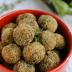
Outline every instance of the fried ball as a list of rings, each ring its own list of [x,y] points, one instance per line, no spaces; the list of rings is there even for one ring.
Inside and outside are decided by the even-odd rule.
[[[13,43],[13,28],[7,28],[3,30],[1,36],[1,38],[3,45],[7,45],[8,44]]]
[[[9,23],[5,25],[2,30],[6,29],[7,28],[14,28],[18,25],[14,23]]]
[[[26,24],[22,24],[20,25],[14,29],[13,36],[15,41],[18,45],[23,46],[28,45],[33,39],[35,34],[34,30],[30,25]]]
[[[35,31],[35,32],[39,31],[39,27],[37,22],[35,20],[23,19],[24,20],[20,20],[18,24],[30,24],[28,25],[32,26]]]
[[[46,72],[46,71],[55,67],[60,63],[60,59],[59,54],[55,51],[48,51],[47,54],[44,59],[40,62],[39,67],[41,71],[42,72]]]
[[[19,61],[19,62],[14,65],[14,70],[13,68],[14,72],[35,72],[35,67],[32,65],[26,63],[22,60]]]
[[[38,20],[39,25],[44,29],[48,29],[49,31],[54,32],[56,31],[58,26],[57,22],[52,16],[46,15],[41,15]]]
[[[26,62],[32,64],[36,64],[43,60],[43,59],[45,55],[45,49],[43,45],[41,43],[37,42],[34,42],[30,44],[25,47],[24,46],[23,52],[23,56]]]
[[[63,49],[65,46],[65,38],[60,34],[57,33],[55,34],[56,38],[56,48],[59,49]]]
[[[14,64],[18,61],[20,60],[21,52],[20,48],[15,44],[10,44],[6,46],[2,49],[2,56],[5,61],[6,62],[10,64]]]
[[[40,40],[43,45],[45,46],[46,51],[51,50],[53,50],[55,48],[56,44],[56,39],[55,34],[47,30],[45,31],[43,31],[40,36]]]
[[[24,13],[26,14],[21,14],[17,17],[16,21],[18,24],[20,20],[26,19],[30,20],[33,19],[31,20],[36,20],[36,18],[33,14],[29,13]]]

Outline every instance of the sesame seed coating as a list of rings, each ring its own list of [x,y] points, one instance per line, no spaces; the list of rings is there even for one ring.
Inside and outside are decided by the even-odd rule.
[[[40,40],[45,47],[46,51],[51,50],[53,50],[55,48],[56,44],[56,38],[54,34],[54,33],[51,32],[47,30],[45,31],[43,31],[40,36],[41,36]]]
[[[14,29],[13,36],[15,41],[18,45],[23,46],[28,45],[33,39],[35,34],[34,30],[30,25],[26,24],[22,24],[20,25]]]
[[[39,29],[38,23],[34,20],[24,19],[22,20],[20,20],[18,24],[29,24],[35,31],[36,33]]]
[[[31,64],[36,64],[40,62],[42,59],[43,61],[43,59],[45,55],[45,49],[43,45],[41,43],[37,42],[34,42],[30,44],[23,49],[23,56],[26,62],[30,63]]]
[[[38,20],[39,25],[44,29],[48,29],[49,31],[54,32],[56,31],[58,26],[57,22],[52,16],[46,15],[41,15]]]
[[[35,67],[32,65],[28,64],[21,60],[19,62],[14,65],[14,72],[35,72]]]
[[[16,22],[19,23],[19,21],[25,19],[29,19],[30,20],[31,19],[36,20],[36,18],[33,14],[29,13],[24,13],[26,14],[21,14],[17,17]]]
[[[20,59],[21,53],[20,48],[15,44],[10,44],[6,46],[5,46],[2,51],[2,56],[5,61],[6,62],[10,64],[14,64]]]
[[[3,45],[7,45],[8,44],[13,43],[13,28],[7,28],[3,30],[1,36],[1,38]]]
[[[60,34],[57,33],[55,34],[56,38],[56,48],[59,49],[63,49],[65,46],[65,38]]]
[[[59,54],[55,51],[48,51],[47,54],[43,60],[43,61],[40,62],[39,69],[40,67],[41,72],[45,72],[49,69],[51,69],[55,67],[59,64],[60,60]]]
[[[3,28],[2,30],[8,28],[14,28],[18,25],[16,24],[11,22],[11,23],[6,24]]]

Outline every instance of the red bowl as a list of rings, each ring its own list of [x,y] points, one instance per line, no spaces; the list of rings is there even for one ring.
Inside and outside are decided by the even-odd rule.
[[[67,43],[67,50],[64,60],[55,68],[49,71],[46,72],[61,72],[65,69],[65,65],[66,66],[71,54],[72,50],[72,39],[71,34],[68,28],[65,24],[60,18],[53,14],[48,12],[45,12],[37,10],[17,10],[13,11],[0,17],[0,29],[2,29],[2,27],[5,27],[3,26],[10,22],[15,20],[18,15],[24,13],[31,13],[35,15],[36,17],[37,15],[37,19],[40,15],[44,14],[46,15],[50,15],[56,19],[59,25],[58,27],[58,31],[63,34],[66,39]],[[0,66],[0,72],[14,72],[1,65]]]

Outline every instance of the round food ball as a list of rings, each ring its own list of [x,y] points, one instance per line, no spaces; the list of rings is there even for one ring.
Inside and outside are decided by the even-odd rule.
[[[25,47],[24,46],[23,52],[23,56],[26,62],[32,64],[36,64],[43,60],[43,59],[45,55],[45,49],[43,45],[38,42],[34,42],[30,44]]]
[[[56,38],[56,48],[59,49],[63,49],[65,46],[65,38],[60,34],[57,33],[55,34]]]
[[[15,44],[10,44],[6,46],[5,46],[2,51],[2,56],[5,61],[6,62],[10,64],[14,64],[18,61],[20,60],[21,52],[20,48]]]
[[[33,39],[35,34],[34,30],[30,25],[26,24],[22,24],[20,25],[14,29],[13,36],[15,41],[18,45],[23,46],[28,45]]]
[[[35,67],[32,65],[26,63],[22,60],[19,61],[19,62],[14,65],[14,72],[35,72]]]
[[[56,31],[58,26],[57,22],[52,16],[46,15],[41,15],[38,20],[39,25],[44,29],[48,29],[49,31],[54,32]]]
[[[56,39],[55,34],[47,30],[45,31],[43,31],[40,36],[40,40],[41,42],[45,47],[46,51],[51,50],[53,50],[56,46]]]
[[[32,20],[30,19],[35,20],[36,20],[36,18],[33,14],[29,13],[24,13],[26,14],[21,14],[17,17],[16,22],[19,23],[19,21],[27,18],[28,20]]]
[[[8,44],[13,43],[13,28],[7,28],[3,30],[1,36],[1,38],[3,45],[7,45]]]
[[[60,63],[60,59],[59,54],[55,51],[48,51],[47,54],[44,59],[40,62],[39,67],[41,71],[41,72],[45,72],[49,69],[51,69],[55,67]]]
[[[2,30],[8,28],[14,28],[18,25],[14,23],[9,23],[5,25]]]
[[[35,32],[39,31],[39,27],[38,24],[35,20],[23,19],[24,20],[20,20],[18,24],[20,25],[21,24],[28,24],[32,27],[34,27],[32,28],[36,31]]]

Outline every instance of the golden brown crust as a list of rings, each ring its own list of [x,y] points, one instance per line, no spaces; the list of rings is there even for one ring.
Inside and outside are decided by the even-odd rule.
[[[10,44],[6,46],[5,46],[2,51],[2,56],[5,61],[6,62],[10,64],[14,64],[20,59],[21,53],[20,48],[15,44]]]
[[[8,44],[13,43],[14,39],[13,41],[13,28],[7,28],[3,30],[1,36],[1,38],[3,45],[7,45]]]
[[[45,55],[45,49],[43,45],[38,42],[34,42],[30,44],[23,49],[23,57],[25,58],[26,62],[30,63],[31,64],[36,64],[40,62],[42,59],[43,61],[43,59]]]
[[[40,64],[39,67],[41,71],[42,72],[44,72],[48,70],[49,69],[51,69],[57,66],[60,62],[60,58],[57,52],[53,51],[48,51],[47,54],[44,59]]]
[[[26,24],[22,24],[20,25],[16,28],[14,29],[13,36],[15,41],[18,45],[23,46],[28,45],[33,39],[35,34],[34,30],[30,25]]]
[[[40,36],[40,40],[45,47],[46,51],[51,50],[53,50],[55,48],[56,44],[56,38],[54,34],[54,33],[51,32],[47,30],[45,31],[43,31]]]
[[[63,49],[65,46],[65,38],[60,34],[57,33],[55,34],[56,38],[56,48],[59,49]]]
[[[31,19],[36,20],[36,18],[33,14],[29,13],[24,13],[26,14],[21,14],[17,17],[16,22],[18,24],[20,20],[26,19],[30,20]]]
[[[41,15],[38,20],[39,25],[44,29],[46,29],[52,32],[55,32],[56,31],[58,26],[57,22],[52,16],[46,15]]]
[[[28,64],[21,60],[19,62],[14,65],[14,72],[35,72],[35,69],[33,65]]]

